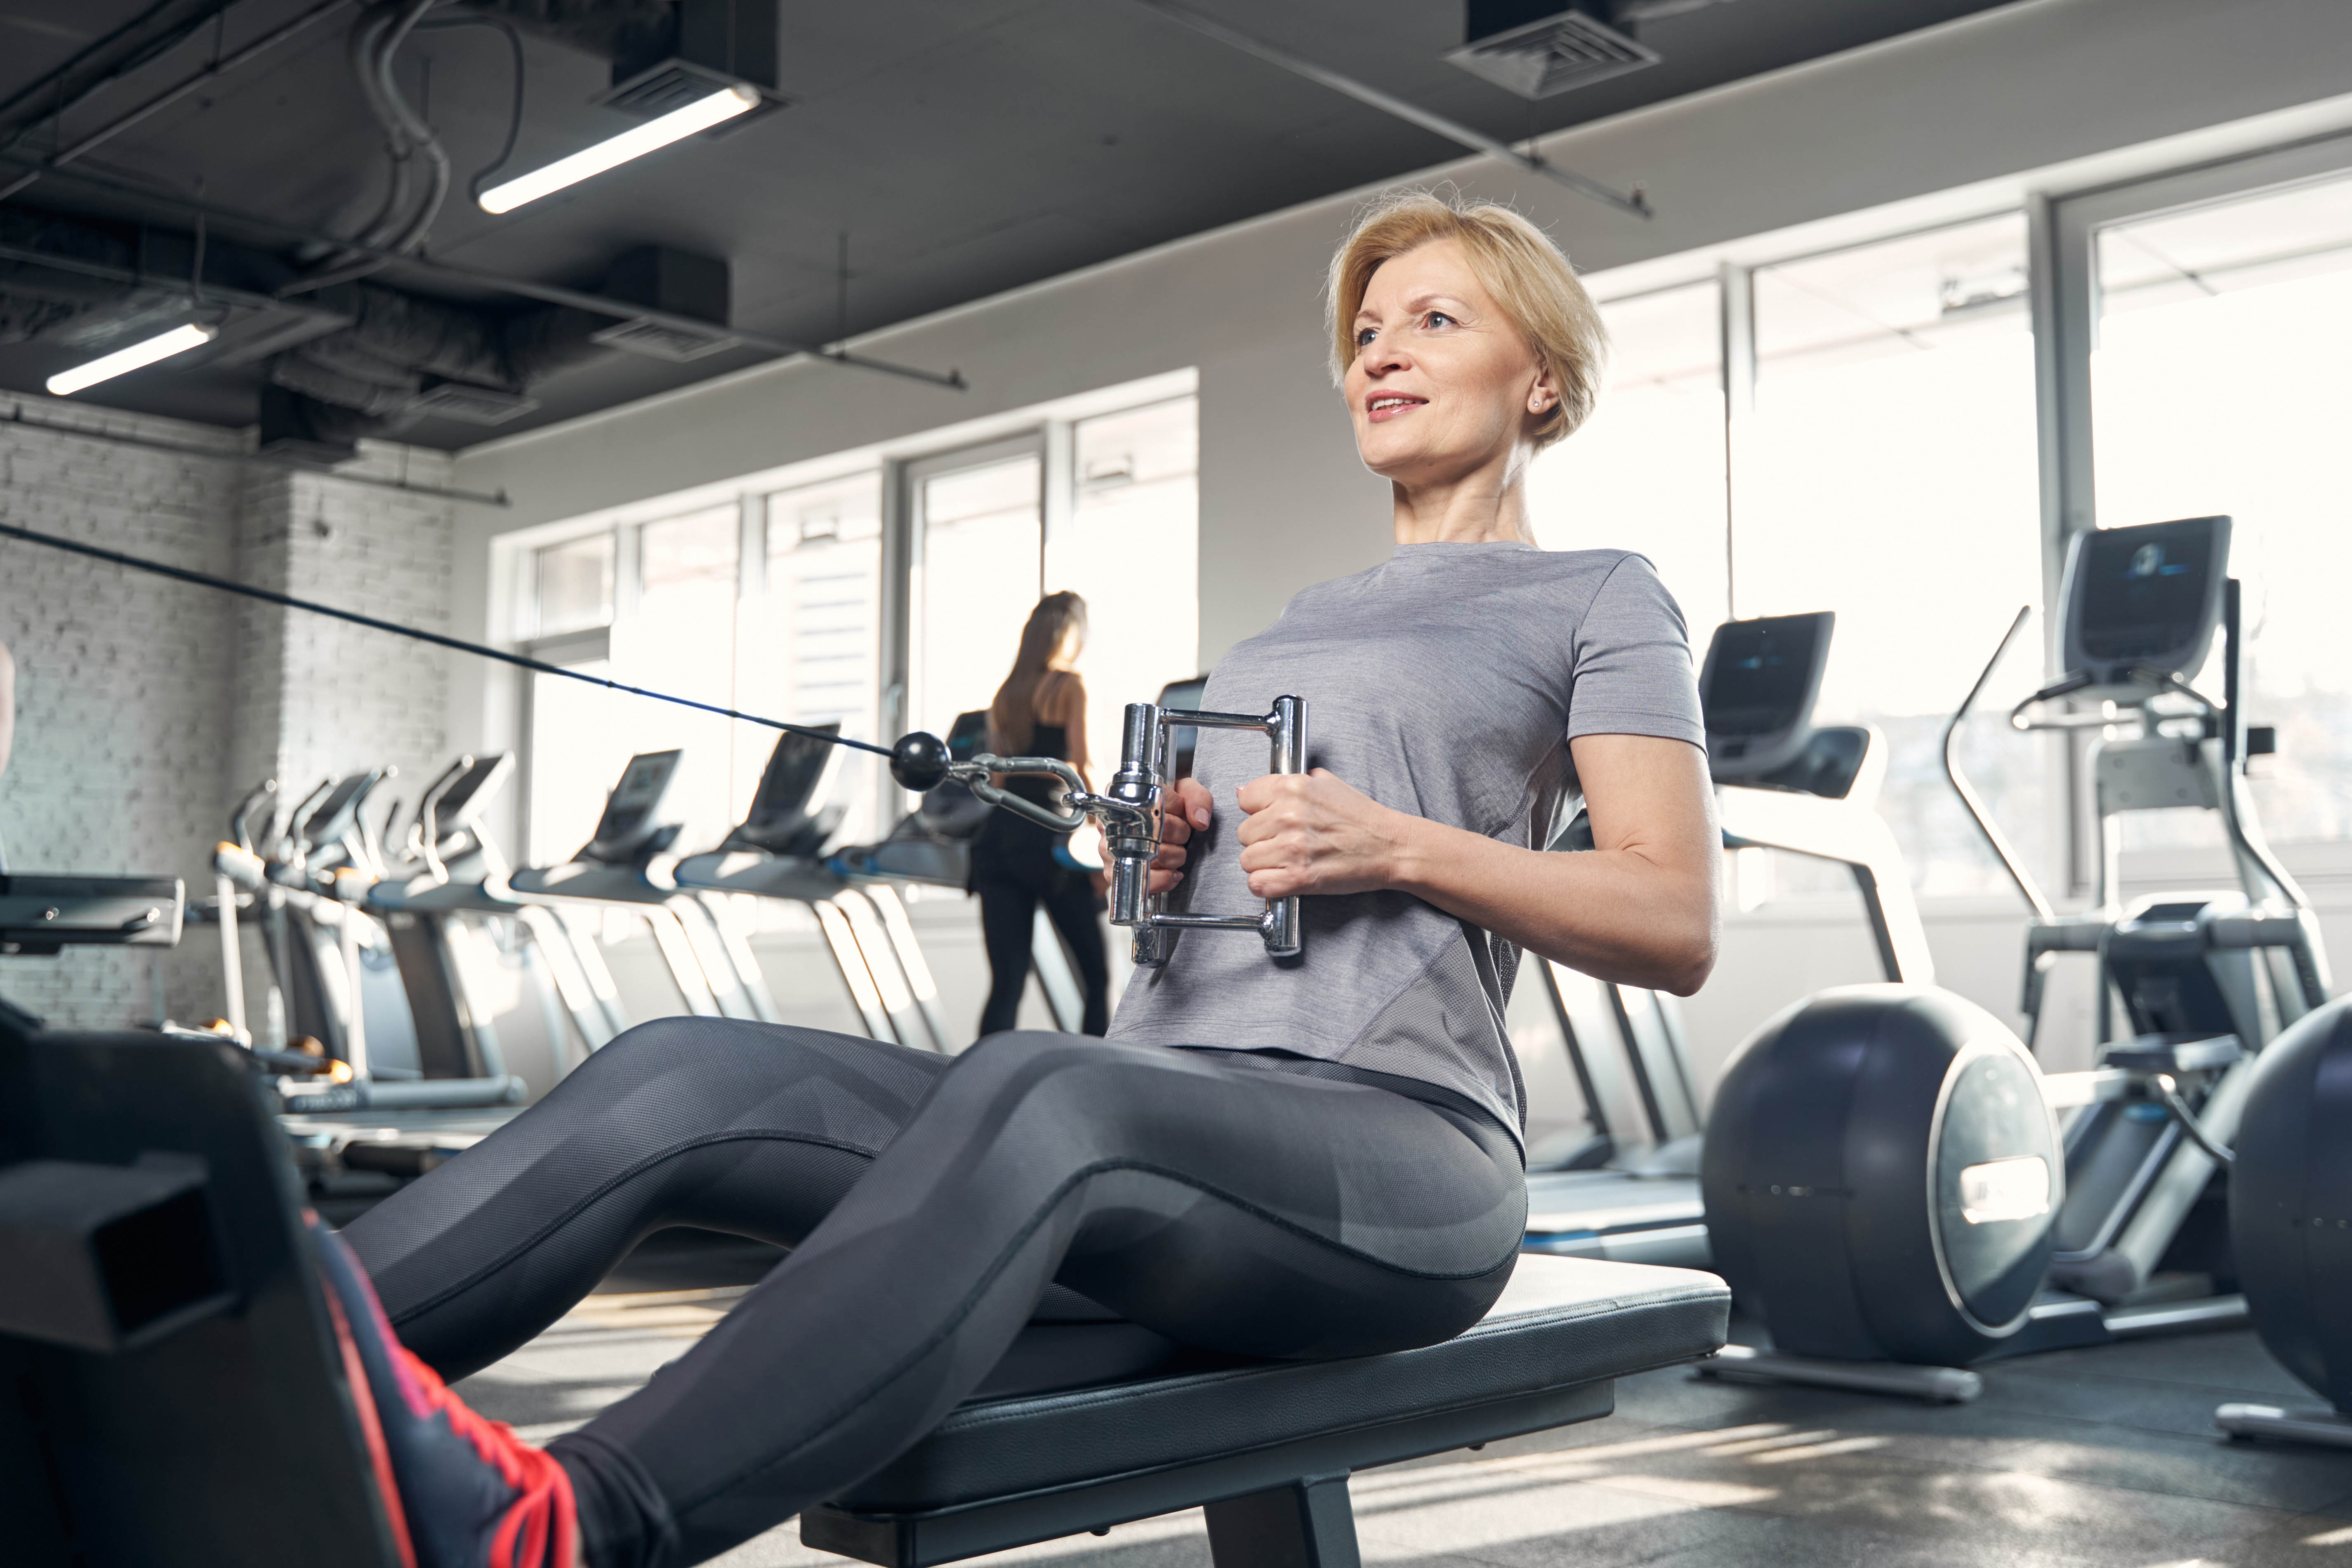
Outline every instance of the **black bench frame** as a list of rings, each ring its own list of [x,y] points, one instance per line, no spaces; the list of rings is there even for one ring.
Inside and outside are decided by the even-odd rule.
[[[1191,1464],[922,1512],[863,1514],[831,1506],[810,1509],[800,1517],[803,1544],[889,1568],[920,1568],[1203,1506],[1216,1568],[1358,1568],[1359,1555],[1348,1482],[1352,1470],[1463,1448],[1608,1415],[1614,1409],[1614,1381],[1607,1379],[1433,1412],[1379,1426],[1335,1432]]]

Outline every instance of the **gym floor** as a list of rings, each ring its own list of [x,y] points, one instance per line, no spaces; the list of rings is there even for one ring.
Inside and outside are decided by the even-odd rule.
[[[2225,1442],[2211,1428],[2212,1407],[2230,1399],[2309,1404],[2311,1396],[2264,1354],[2251,1331],[2232,1331],[2058,1353],[1985,1368],[1986,1394],[1970,1406],[1931,1407],[1862,1395],[1705,1384],[1679,1367],[1622,1381],[1613,1418],[1357,1476],[1352,1485],[1364,1560],[1528,1568],[1802,1568],[1970,1563],[2029,1568],[2320,1568],[2352,1563],[2352,1454]],[[474,1407],[541,1443],[633,1390],[719,1318],[777,1255],[748,1242],[669,1231],[644,1246],[583,1305],[525,1348],[459,1385]],[[1002,1554],[1077,1568],[1200,1568],[1208,1556],[1200,1514],[1189,1512]],[[790,1524],[717,1561],[729,1568],[815,1567],[845,1561],[803,1547]]]

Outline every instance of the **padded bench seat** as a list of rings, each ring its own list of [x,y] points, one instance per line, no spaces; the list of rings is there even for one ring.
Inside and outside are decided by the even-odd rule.
[[[1217,1568],[1352,1568],[1358,1559],[1346,1478],[1353,1470],[1581,1421],[1612,1413],[1614,1377],[1709,1355],[1724,1343],[1729,1299],[1723,1282],[1708,1273],[1527,1254],[1500,1300],[1480,1323],[1454,1340],[1422,1350],[1337,1362],[1186,1364],[1078,1389],[981,1396],[965,1404],[925,1440],[830,1505],[803,1512],[800,1531],[806,1545],[892,1568],[919,1568],[1204,1504]]]

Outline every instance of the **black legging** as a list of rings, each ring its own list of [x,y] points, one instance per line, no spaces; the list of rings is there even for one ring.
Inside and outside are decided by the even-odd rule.
[[[595,1055],[537,1106],[357,1220],[346,1232],[407,1345],[453,1380],[519,1347],[575,1303],[643,1236],[685,1224],[766,1239],[795,1249],[706,1337],[640,1390],[551,1446],[573,1479],[591,1568],[702,1561],[843,1491],[926,1434],[989,1374],[1054,1280],[1181,1344],[1255,1356],[1324,1359],[1436,1343],[1477,1321],[1507,1280],[1525,1221],[1523,1167],[1509,1135],[1437,1089],[1291,1058],[1147,1047],[1043,1033],[998,1034],[955,1059],[809,1028],[675,1018],[640,1026]]]
[[[1098,1037],[1106,1033],[1108,1023],[1107,956],[1093,886],[1082,872],[1065,871],[1048,878],[974,879],[992,983],[978,1031],[983,1037],[1013,1029],[1032,962],[1035,910],[1042,905],[1070,952],[1084,995],[1082,1033]]]

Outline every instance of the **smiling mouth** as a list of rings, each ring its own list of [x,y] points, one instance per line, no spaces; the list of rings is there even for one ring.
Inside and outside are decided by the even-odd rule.
[[[1425,405],[1427,400],[1404,395],[1378,395],[1367,400],[1367,416],[1369,421],[1376,423],[1388,421]]]

